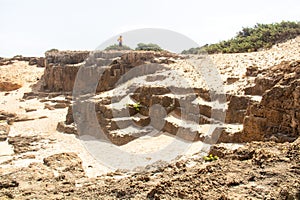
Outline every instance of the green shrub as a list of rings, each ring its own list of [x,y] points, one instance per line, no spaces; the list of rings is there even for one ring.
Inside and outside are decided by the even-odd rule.
[[[266,49],[270,48],[275,44],[287,41],[287,40],[292,39],[300,35],[300,22],[289,22],[283,21],[279,23],[265,24],[257,24],[253,27],[246,27],[241,29],[234,38],[224,41],[222,41],[216,44],[205,45],[201,47],[193,48],[186,50],[181,53],[186,54],[199,54],[199,52],[204,51],[210,54],[215,53],[233,53],[252,52],[257,51],[260,49]]]
[[[203,157],[204,161],[209,162],[214,161],[219,159],[218,156],[213,156],[211,153],[209,156],[205,156]]]
[[[133,50],[131,48],[125,45],[123,45],[120,47],[119,45],[115,44],[110,46],[109,46],[105,48],[106,51],[113,50],[119,50],[117,51],[126,50]]]
[[[128,107],[134,108],[136,111],[140,111],[140,108],[142,108],[142,106],[138,101],[137,103],[131,104],[126,104],[127,108]]]
[[[54,52],[52,53],[56,52],[59,52],[59,50],[54,48],[49,50],[48,50],[44,53],[49,53]]]
[[[137,46],[135,50],[151,51],[163,51],[163,50],[159,45],[150,43],[148,44],[141,43],[137,44]]]

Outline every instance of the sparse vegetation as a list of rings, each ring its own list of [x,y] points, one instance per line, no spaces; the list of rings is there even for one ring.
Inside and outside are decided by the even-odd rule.
[[[58,52],[59,50],[54,48],[52,49],[48,50],[44,53]]]
[[[163,50],[159,45],[150,43],[149,44],[139,43],[138,45],[137,43],[137,48],[134,50],[138,50],[151,51],[163,51]]]
[[[140,111],[140,109],[142,106],[138,101],[137,103],[131,104],[126,104],[127,108],[128,107],[134,108],[136,111]]]
[[[219,157],[217,156],[213,156],[211,153],[209,156],[205,156],[203,157],[204,161],[209,162],[214,161],[219,159]]]
[[[120,47],[119,45],[115,44],[110,46],[109,46],[105,48],[106,51],[113,50],[120,50],[118,51],[125,50],[133,50],[128,46],[124,45]]]
[[[257,51],[261,49],[267,49],[278,43],[288,41],[286,40],[292,39],[300,35],[300,22],[289,22],[283,21],[279,23],[265,24],[257,24],[253,27],[246,27],[241,29],[234,38],[214,44],[207,44],[201,47],[196,48],[192,48],[188,50],[185,50],[181,53],[186,54],[197,54],[203,51],[210,53],[208,54],[217,53],[233,53],[252,52]]]

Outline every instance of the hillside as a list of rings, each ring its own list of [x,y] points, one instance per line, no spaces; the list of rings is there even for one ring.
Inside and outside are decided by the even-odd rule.
[[[186,54],[197,54],[201,52],[206,52],[210,54],[217,53],[234,53],[253,52],[258,51],[262,49],[267,49],[271,47],[276,44],[281,43],[294,38],[300,35],[300,22],[288,22],[282,21],[284,22],[269,24],[257,24],[253,27],[246,27],[239,31],[235,37],[231,39],[222,41],[218,43],[214,44],[208,44],[201,47],[196,48],[192,48],[188,50],[185,50],[181,53]]]

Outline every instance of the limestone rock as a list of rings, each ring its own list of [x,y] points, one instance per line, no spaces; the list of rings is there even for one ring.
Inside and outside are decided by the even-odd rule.
[[[16,80],[17,81],[11,80],[1,80],[0,78],[0,91],[11,91],[16,90],[22,87],[22,83]]]
[[[9,126],[5,121],[4,123],[0,122],[0,141],[4,141],[6,140],[10,130]]]
[[[86,90],[87,93],[106,91],[113,88],[120,78],[131,69],[142,64],[157,63],[157,64],[164,63],[172,63],[175,58],[180,58],[175,54],[164,52],[120,52],[100,51],[92,52],[92,53],[85,51],[55,51],[46,53],[46,66],[45,73],[43,77],[43,89],[47,91],[56,92],[72,92],[77,73],[81,66],[86,66],[81,69],[82,76],[76,78],[79,89]],[[98,84],[93,81],[98,79],[100,75],[101,77]],[[164,57],[166,61],[161,61],[161,57]],[[95,91],[90,90],[95,87],[96,87]],[[103,74],[96,74],[100,72]]]
[[[43,57],[32,57],[34,58],[30,58],[29,63],[29,65],[36,65],[38,67],[45,67],[45,58]]]
[[[74,124],[70,124],[68,125],[64,123],[66,122],[59,122],[57,126],[57,129],[56,130],[60,132],[71,134],[73,134],[77,135],[77,130]]]
[[[16,154],[25,153],[31,151],[37,151],[40,147],[38,146],[38,142],[44,139],[38,136],[26,136],[16,135],[18,136],[10,137],[8,139],[8,143],[12,145],[13,145],[14,151]]]
[[[300,79],[299,81],[300,73],[300,60],[295,62],[289,63],[285,62],[280,65],[273,67],[270,73],[277,80],[277,84],[269,90],[264,93],[261,102],[253,105],[249,107],[244,122],[244,126],[243,141],[262,140],[274,140],[278,142],[293,141],[300,135],[300,128],[299,124],[300,120],[300,112],[298,111],[300,108]]]
[[[50,64],[50,63],[62,65],[63,66],[67,64],[77,64],[83,62],[88,56],[90,52],[88,51],[49,51],[45,53],[46,65]]]
[[[237,123],[242,124],[245,116],[246,115],[246,111],[248,107],[251,103],[251,101],[250,97],[238,96],[232,96],[230,99],[227,112],[226,113],[226,118],[225,122],[228,123]]]
[[[55,154],[51,156],[44,158],[43,161],[45,165],[60,173],[70,177],[82,177],[84,173],[84,171],[82,167],[82,163],[81,159],[77,156],[77,154],[71,152],[69,153],[63,153]]]

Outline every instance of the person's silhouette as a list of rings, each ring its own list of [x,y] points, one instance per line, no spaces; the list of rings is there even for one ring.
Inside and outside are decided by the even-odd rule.
[[[120,35],[117,41],[119,42],[119,47],[123,47],[122,46],[123,39],[121,35]]]

